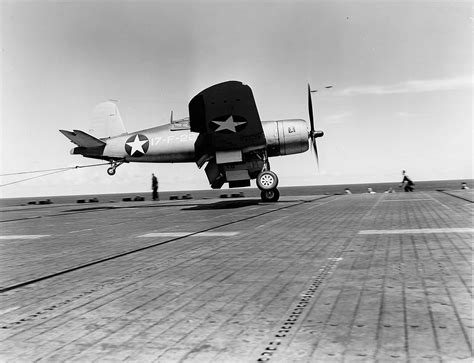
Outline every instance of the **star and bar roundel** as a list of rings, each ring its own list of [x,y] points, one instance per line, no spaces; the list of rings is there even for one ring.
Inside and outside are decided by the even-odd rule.
[[[215,118],[209,123],[209,127],[212,131],[216,132],[231,133],[235,133],[240,131],[245,128],[247,124],[247,120],[241,116],[233,115],[225,115]]]
[[[136,134],[128,138],[125,144],[125,149],[128,155],[132,156],[133,157],[139,157],[145,155],[148,150],[149,146],[149,142],[148,138],[144,135],[140,134]]]

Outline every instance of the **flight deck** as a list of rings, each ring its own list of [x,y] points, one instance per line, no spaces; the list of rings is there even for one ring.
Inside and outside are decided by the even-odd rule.
[[[471,362],[474,326],[472,313],[473,190],[383,194],[284,196],[276,203],[264,203],[258,198],[248,198],[133,202],[6,207],[0,209],[0,235],[1,257],[0,280],[0,361],[10,362],[55,361],[223,362]]]

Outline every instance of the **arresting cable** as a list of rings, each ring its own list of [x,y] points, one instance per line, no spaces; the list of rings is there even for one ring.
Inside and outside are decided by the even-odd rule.
[[[79,165],[68,167],[49,169],[30,171],[26,171],[18,172],[14,173],[0,174],[0,177],[9,176],[28,174],[39,173],[45,173],[43,174],[32,177],[27,178],[4,184],[0,184],[0,187],[6,186],[42,177],[70,170],[97,166],[110,165],[109,163],[101,163],[99,164],[83,165]]]

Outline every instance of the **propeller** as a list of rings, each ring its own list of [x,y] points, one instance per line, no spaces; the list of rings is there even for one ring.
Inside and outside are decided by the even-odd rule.
[[[311,139],[311,144],[315,154],[318,167],[318,171],[319,169],[319,159],[316,141],[316,138],[321,137],[324,135],[324,131],[316,131],[314,127],[314,119],[312,101],[311,92],[318,92],[316,91],[311,91],[310,85],[308,82],[308,108],[310,124],[309,138]],[[333,86],[329,86],[325,88],[330,88]]]

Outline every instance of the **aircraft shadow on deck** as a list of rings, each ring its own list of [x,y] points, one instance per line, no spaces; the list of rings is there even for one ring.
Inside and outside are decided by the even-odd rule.
[[[201,210],[225,209],[232,209],[245,207],[254,205],[258,205],[261,201],[260,199],[255,199],[249,200],[248,199],[244,200],[220,201],[215,203],[194,205],[193,207],[185,208],[181,209],[186,211]]]

